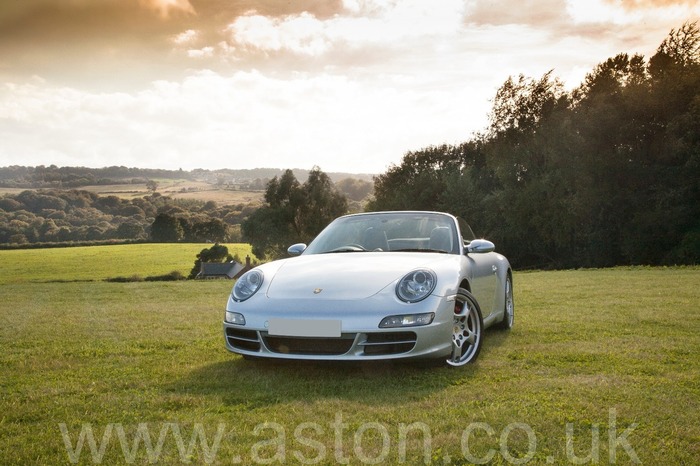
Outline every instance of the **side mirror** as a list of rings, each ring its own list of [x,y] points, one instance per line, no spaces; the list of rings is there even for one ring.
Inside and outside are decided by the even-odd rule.
[[[467,253],[484,253],[493,252],[495,249],[495,244],[487,240],[481,239],[475,239],[470,242],[466,247]]]
[[[294,256],[298,256],[302,254],[307,247],[307,245],[303,243],[298,243],[289,247],[287,251],[289,255]]]

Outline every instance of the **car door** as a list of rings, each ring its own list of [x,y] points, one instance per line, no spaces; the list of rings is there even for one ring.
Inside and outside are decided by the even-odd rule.
[[[472,291],[478,302],[482,312],[482,316],[485,320],[494,310],[497,282],[497,268],[496,263],[493,258],[493,253],[469,253],[468,258],[471,263],[472,277],[471,275]]]
[[[484,242],[483,240],[478,240],[467,222],[461,218],[457,218],[459,229],[465,249],[465,253],[469,261],[470,273],[469,279],[472,286],[472,292],[476,298],[482,312],[482,317],[485,319],[493,312],[496,301],[496,289],[498,285],[496,260],[493,252],[468,252],[469,245],[473,245],[475,241],[479,241]],[[493,244],[488,242],[484,243],[488,243],[489,249],[493,251]]]

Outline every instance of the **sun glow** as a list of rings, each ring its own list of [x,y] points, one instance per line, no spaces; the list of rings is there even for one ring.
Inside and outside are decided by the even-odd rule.
[[[180,11],[189,14],[196,14],[195,10],[188,0],[140,0],[140,4],[150,9],[157,11],[159,15],[162,19],[168,19],[170,16],[172,11]]]

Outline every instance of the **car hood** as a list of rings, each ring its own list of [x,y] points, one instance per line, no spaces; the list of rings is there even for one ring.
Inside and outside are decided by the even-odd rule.
[[[374,295],[397,281],[410,271],[422,267],[434,269],[440,264],[450,260],[451,255],[426,253],[356,252],[358,253],[337,253],[302,256],[281,261],[267,289],[267,298],[278,299],[304,299],[316,296],[320,299],[329,300],[351,300],[364,299]]]

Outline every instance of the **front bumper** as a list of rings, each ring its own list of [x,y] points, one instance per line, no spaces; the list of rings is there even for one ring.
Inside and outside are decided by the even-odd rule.
[[[419,303],[409,304],[397,302],[392,304],[387,311],[371,311],[372,307],[369,302],[323,303],[290,303],[266,306],[267,312],[261,312],[251,307],[248,311],[242,306],[229,306],[228,310],[243,314],[246,319],[246,325],[238,325],[223,321],[225,345],[228,350],[238,354],[259,357],[283,359],[326,360],[344,360],[413,359],[446,358],[451,355],[454,299],[432,296]],[[269,320],[275,318],[291,318],[309,321],[320,319],[339,319],[341,323],[341,335],[336,337],[320,337],[271,335],[268,330]],[[415,314],[434,311],[435,317],[432,323],[424,326],[389,328],[379,328],[379,321],[390,315]]]

